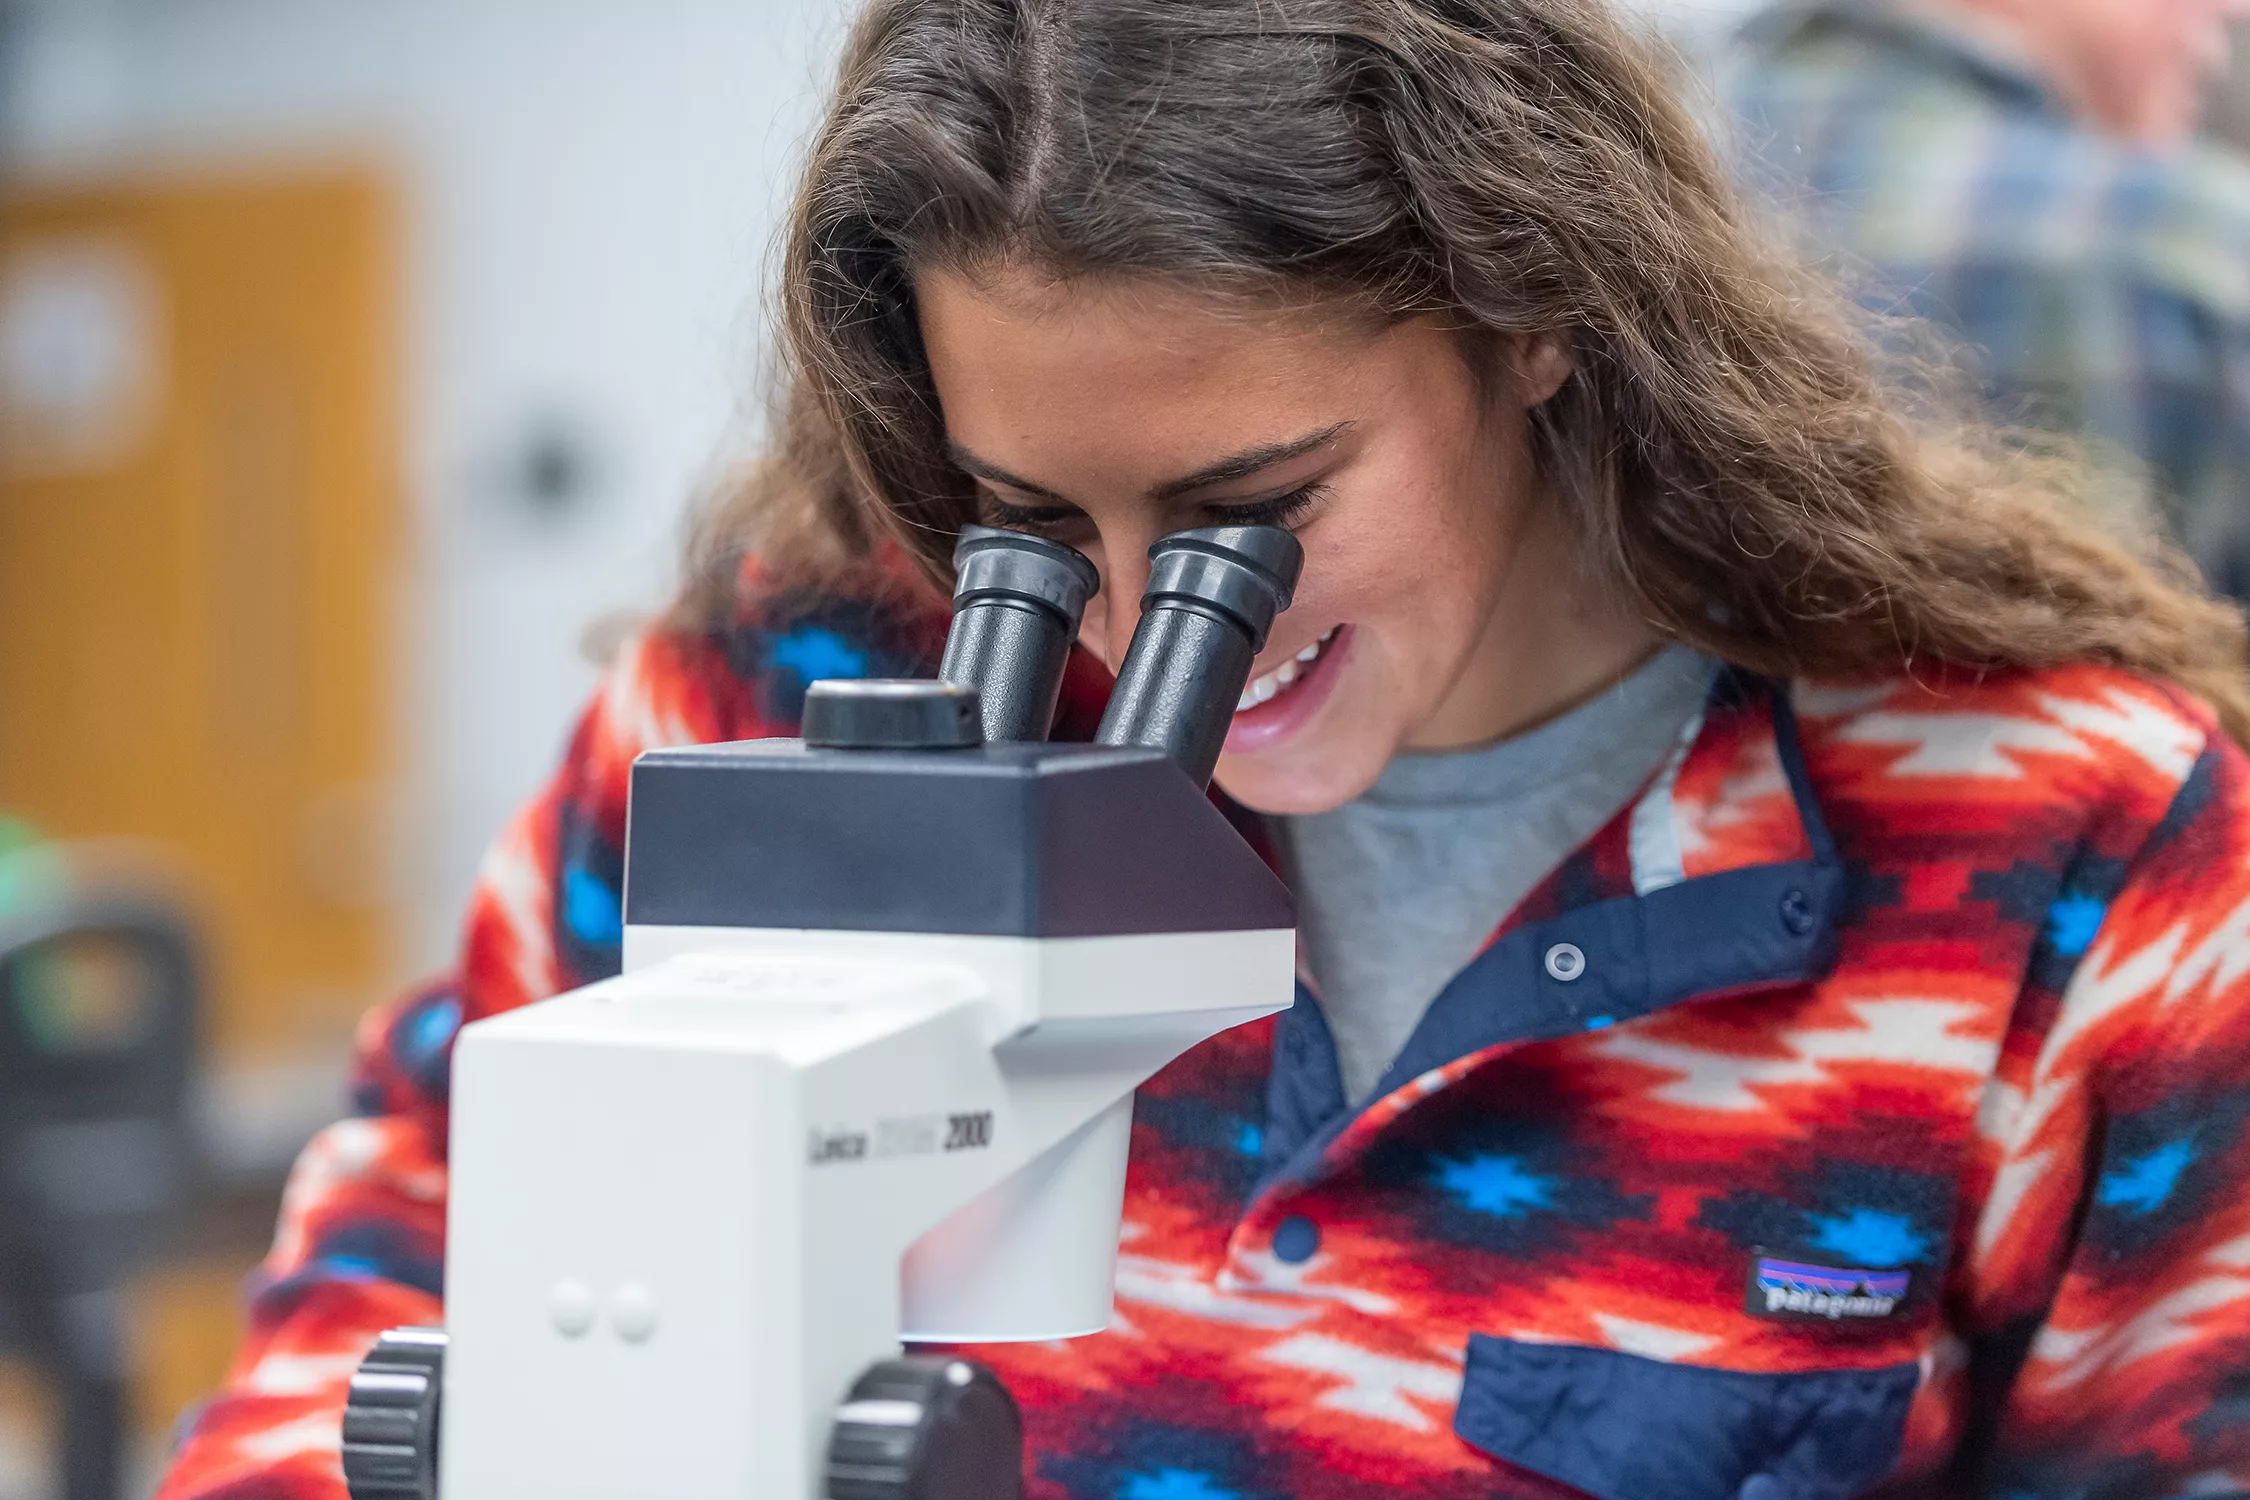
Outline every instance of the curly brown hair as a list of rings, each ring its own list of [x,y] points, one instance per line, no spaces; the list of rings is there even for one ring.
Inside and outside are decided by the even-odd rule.
[[[1764,674],[1845,680],[1924,666],[1984,670],[2095,659],[2170,679],[2206,701],[2235,740],[2250,739],[2244,622],[2165,550],[2121,541],[2090,520],[2089,469],[1957,420],[1939,424],[1888,375],[1848,298],[1800,268],[1754,220],[1673,87],[1664,63],[1599,0],[874,0],[858,19],[788,227],[781,280],[784,387],[769,456],[703,519],[687,610],[724,610],[746,550],[801,579],[844,567],[891,537],[942,579],[956,528],[975,515],[973,483],[950,462],[914,307],[917,270],[1029,265],[1056,277],[1162,278],[1248,299],[1344,298],[1388,318],[1437,314],[1458,321],[1473,349],[1511,333],[1567,337],[1576,372],[1533,416],[1535,455],[1591,566],[1663,633]]]

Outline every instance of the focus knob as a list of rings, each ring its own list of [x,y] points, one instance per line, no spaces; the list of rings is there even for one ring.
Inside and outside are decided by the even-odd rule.
[[[448,1338],[442,1329],[406,1327],[383,1332],[352,1378],[342,1428],[342,1463],[351,1500],[436,1500],[439,1417],[443,1364]]]
[[[979,704],[975,689],[943,681],[903,679],[823,679],[810,685],[803,705],[802,736],[806,746],[833,749],[946,749],[974,747],[984,742]]]
[[[961,1359],[915,1356],[877,1363],[862,1375],[836,1414],[827,1459],[827,1500],[1022,1500],[1022,1436],[1018,1408],[1005,1387],[986,1369]]]

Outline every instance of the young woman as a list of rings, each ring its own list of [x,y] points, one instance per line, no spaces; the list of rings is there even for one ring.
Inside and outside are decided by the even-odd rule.
[[[1589,1494],[1605,1500],[1823,1500],[1871,1492],[2148,1498],[2250,1489],[2250,1147],[2250,713],[2239,619],[2076,521],[2072,476],[1912,422],[1884,393],[1834,297],[1767,258],[1656,68],[1595,0],[877,0],[858,25],[796,209],[782,284],[793,379],[770,463],[706,528],[696,583],[671,624],[631,646],[580,726],[562,772],[500,842],[487,869],[458,979],[368,1022],[357,1117],[314,1143],[292,1185],[234,1382],[199,1418],[164,1497],[335,1497],[342,1380],[378,1328],[440,1319],[447,1049],[458,1024],[615,971],[625,767],[649,745],[788,733],[807,677],[929,671],[944,627],[940,577],[958,525],[979,518],[1071,542],[1102,570],[1061,732],[1081,731],[1132,631],[1148,542],[1174,527],[1254,518],[1295,528],[1308,564],[1235,721],[1218,781],[1257,820],[1302,896],[1306,994],[1279,1022],[1221,1035],[1141,1092],[1115,1327],[1068,1344],[983,1350],[1026,1409],[1031,1493],[1043,1500],[1336,1500]]]

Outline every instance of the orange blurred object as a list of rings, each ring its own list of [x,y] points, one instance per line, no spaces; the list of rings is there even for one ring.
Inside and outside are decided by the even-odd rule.
[[[389,883],[393,573],[398,534],[394,228],[391,193],[375,173],[349,169],[203,179],[149,179],[19,190],[0,200],[0,711],[0,806],[62,838],[130,834],[176,850],[205,916],[216,978],[207,1047],[222,1066],[244,1067],[337,1048],[354,1018],[395,979]]]

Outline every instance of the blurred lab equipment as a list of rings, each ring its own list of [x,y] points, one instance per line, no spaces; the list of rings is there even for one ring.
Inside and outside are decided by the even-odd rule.
[[[133,1440],[122,1297],[127,1281],[167,1243],[189,1207],[200,1166],[190,1103],[203,980],[190,911],[166,862],[131,844],[27,842],[0,855],[0,1347],[27,1359],[50,1388],[60,1417],[54,1446],[62,1500],[119,1500]]]

